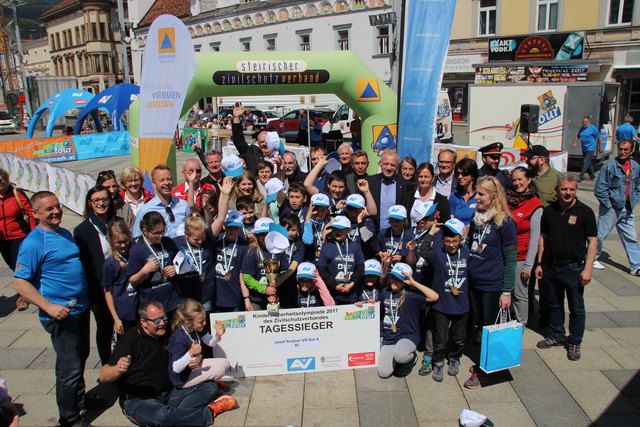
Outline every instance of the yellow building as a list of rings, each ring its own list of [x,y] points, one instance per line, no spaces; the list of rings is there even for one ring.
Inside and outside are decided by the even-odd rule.
[[[51,63],[49,55],[49,45],[47,37],[35,40],[27,40],[23,41],[23,59],[26,76],[51,76]],[[18,64],[18,59],[15,60],[16,64]]]
[[[587,66],[586,74],[578,78],[588,81],[617,82],[621,84],[621,95],[618,101],[618,118],[630,114],[640,121],[640,1],[636,0],[457,0],[456,8],[443,84],[449,90],[457,120],[465,120],[469,85],[476,81],[477,64],[487,67],[550,66]],[[582,52],[574,57],[563,47],[554,45],[555,40],[566,40],[572,33],[578,35],[572,39],[581,38]],[[531,51],[540,51],[551,45],[551,54],[509,55],[503,53],[515,46],[518,50],[526,38]]]

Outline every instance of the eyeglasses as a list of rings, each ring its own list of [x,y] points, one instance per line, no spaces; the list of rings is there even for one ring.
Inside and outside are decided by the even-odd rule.
[[[467,177],[465,176],[470,176],[471,173],[468,171],[461,171],[459,170],[455,172],[456,176],[462,176]]]
[[[169,206],[165,206],[165,211],[169,217],[170,222],[175,222],[176,219],[174,214],[172,210]]]
[[[163,230],[157,232],[149,231],[150,234],[154,236],[159,237],[163,236],[167,231],[167,230],[166,226]]]
[[[153,319],[145,319],[145,321],[147,321],[151,322],[155,325],[158,326],[161,322],[165,323],[169,320],[167,316],[165,314],[165,316]]]
[[[90,202],[95,205],[97,205],[101,203],[108,203],[110,199],[108,198],[97,198],[95,199],[90,199]]]

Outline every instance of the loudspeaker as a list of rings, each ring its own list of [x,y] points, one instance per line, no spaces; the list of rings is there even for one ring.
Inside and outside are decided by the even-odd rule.
[[[539,112],[540,108],[539,105],[533,104],[522,104],[520,112],[520,133],[536,133],[538,129]]]

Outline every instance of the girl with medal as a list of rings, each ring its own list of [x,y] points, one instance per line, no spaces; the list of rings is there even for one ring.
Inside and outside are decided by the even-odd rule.
[[[348,238],[350,242],[357,240],[361,247],[366,258],[372,258],[378,253],[377,246],[377,242],[374,222],[370,217],[369,208],[366,204],[365,199],[361,194],[352,194],[347,197],[345,210],[347,218],[351,221],[351,228],[348,234]],[[368,189],[368,181],[359,179],[359,183],[364,181]]]
[[[463,239],[464,225],[460,220],[452,219],[444,223],[440,233],[442,243],[434,247],[427,255],[427,262],[434,270],[432,285],[433,290],[439,294],[440,298],[433,306],[431,311],[434,325],[433,364],[433,380],[439,382],[443,381],[444,360],[446,355],[449,362],[448,375],[453,376],[457,375],[459,371],[460,359],[466,339],[467,315],[469,308],[467,272],[467,264],[470,254],[469,249],[461,246]],[[450,349],[447,355],[447,348]]]
[[[364,270],[364,259],[360,245],[357,241],[349,242],[347,236],[350,229],[350,221],[345,216],[335,216],[327,226],[331,233],[326,244],[322,246],[320,256],[316,264],[320,275],[331,291],[336,304],[352,304],[358,301],[360,292],[357,287],[361,282]]]
[[[132,327],[136,326],[138,317],[137,310],[139,301],[138,292],[127,280],[126,272],[131,244],[131,231],[124,220],[116,220],[107,227],[107,238],[111,247],[111,256],[104,261],[102,280],[106,302],[114,322],[114,328],[119,337]]]
[[[221,379],[229,367],[229,361],[224,358],[202,358],[202,345],[214,347],[220,342],[226,329],[221,322],[215,325],[215,334],[208,333],[206,329],[206,311],[203,305],[196,301],[187,299],[176,311],[172,324],[172,334],[168,344],[169,360],[169,378],[175,387],[181,389],[193,387],[206,381],[217,381]]]
[[[307,248],[307,254],[305,258],[310,261],[318,261],[325,237],[325,227],[329,220],[328,215],[328,211],[330,204],[328,196],[322,193],[318,193],[311,196],[311,206],[307,213],[305,220],[302,239]]]
[[[508,309],[511,305],[511,293],[514,287],[516,267],[517,237],[516,225],[510,214],[502,184],[493,176],[483,176],[478,181],[476,193],[477,210],[470,225],[467,241],[471,253],[468,265],[469,293],[470,308],[473,315],[473,322],[477,329],[475,342],[480,344],[482,327],[495,324],[499,309]],[[473,369],[472,376],[463,384],[467,388],[473,389],[481,387],[484,376],[479,369]]]
[[[225,312],[253,310],[249,297],[249,291],[242,280],[240,273],[240,267],[243,261],[247,248],[247,243],[242,235],[244,215],[240,212],[233,210],[228,212],[224,220],[224,232],[219,235],[216,242],[215,270],[216,306],[218,312]]]
[[[421,283],[431,283],[432,275],[432,270],[425,267],[425,259],[420,252],[420,248],[426,238],[430,247],[433,241],[433,235],[429,233],[437,222],[438,209],[439,203],[430,204],[425,203],[419,206],[414,204],[411,214],[411,219],[416,225],[405,232],[405,236],[401,251],[401,255],[405,258],[406,262],[414,269],[414,278]]]
[[[366,303],[375,303],[378,299],[380,291],[380,282],[385,280],[390,263],[390,256],[386,256],[382,263],[375,259],[369,259],[364,262],[364,272],[363,283],[359,300],[359,302]]]
[[[142,234],[140,241],[131,248],[127,272],[127,276],[132,285],[139,290],[140,301],[156,300],[162,303],[167,313],[172,314],[182,301],[175,282],[176,270],[172,262],[177,253],[178,249],[172,239],[164,236],[166,232],[166,223],[160,212],[152,211],[146,213],[140,223]]]
[[[288,268],[288,260],[284,250],[280,253],[276,254],[270,252],[265,243],[265,237],[270,230],[270,226],[275,224],[271,218],[264,217],[257,219],[254,230],[255,239],[251,242],[243,260],[240,270],[243,281],[249,290],[250,299],[254,310],[264,310],[267,308],[268,298],[276,296],[276,288],[280,286],[290,275],[280,275],[274,280],[269,282],[266,274],[264,262],[267,259],[274,258],[279,260],[278,273],[285,272]]]
[[[335,302],[332,297],[324,282],[320,276],[314,264],[307,262],[303,262],[298,266],[296,274],[297,286],[297,308],[304,308],[324,306],[334,306]]]
[[[381,346],[378,364],[378,375],[382,378],[387,378],[394,374],[400,377],[407,376],[411,371],[417,358],[415,351],[420,341],[420,333],[419,322],[422,311],[426,309],[428,303],[436,302],[439,297],[437,293],[416,281],[412,277],[413,272],[410,266],[404,263],[396,263],[389,274],[389,286],[382,290],[377,300],[381,303]],[[414,287],[418,292],[409,292],[407,286]]]
[[[392,263],[398,262],[402,260],[401,248],[403,247],[403,241],[405,233],[405,229],[407,216],[407,212],[405,207],[401,205],[392,205],[387,211],[389,227],[381,230],[378,236],[378,242],[380,250],[378,254],[381,260],[384,255],[391,255]]]
[[[88,190],[85,201],[84,221],[75,228],[73,234],[80,253],[80,257],[88,287],[87,290],[90,306],[93,313],[96,325],[96,345],[102,364],[106,363],[111,353],[111,343],[113,335],[113,319],[105,298],[102,282],[102,275],[105,260],[111,255],[111,247],[106,237],[107,225],[116,218],[114,202],[107,188],[100,186],[96,186]]]

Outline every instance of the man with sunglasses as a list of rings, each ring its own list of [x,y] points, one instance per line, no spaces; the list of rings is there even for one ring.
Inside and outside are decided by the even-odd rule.
[[[597,127],[592,124],[589,116],[583,117],[582,125],[572,143],[572,147],[576,147],[578,141],[580,141],[583,154],[583,165],[579,175],[578,181],[580,182],[584,179],[584,175],[588,172],[591,180],[596,178],[592,160],[597,148],[602,142],[600,133]]]
[[[189,159],[185,161],[182,171],[182,174],[185,179],[185,182],[173,188],[172,195],[180,199],[188,202],[189,198],[189,190],[193,193],[192,201],[198,208],[202,209],[202,192],[206,190],[211,190],[215,191],[214,187],[210,184],[205,183],[201,180],[202,170],[198,161],[194,159]]]
[[[172,238],[180,235],[184,235],[184,221],[191,211],[187,202],[172,195],[173,188],[173,182],[171,170],[166,164],[159,164],[152,170],[151,175],[152,183],[155,193],[155,197],[139,209],[132,231],[133,237],[137,238],[141,236],[140,222],[146,213],[152,211],[157,211],[163,216],[167,225],[167,229],[166,236]]]
[[[499,142],[495,142],[479,149],[478,151],[482,154],[483,166],[478,171],[478,177],[487,176],[494,176],[502,185],[505,190],[511,188],[511,179],[507,177],[503,171],[499,169],[503,146],[503,144]]]
[[[117,343],[109,360],[101,369],[99,380],[106,383],[116,382],[120,392],[120,405],[125,416],[137,425],[195,425],[213,425],[215,416],[227,410],[234,409],[237,405],[236,399],[230,396],[222,396],[214,400],[217,389],[215,381],[206,381],[192,387],[179,389],[172,386],[167,369],[169,358],[167,347],[168,338],[169,320],[161,303],[156,301],[149,301],[142,304],[138,311],[140,322],[137,328],[130,328]]]
[[[598,235],[598,243],[596,257],[592,267],[596,269],[605,269],[598,259],[602,251],[602,243],[615,225],[629,261],[631,275],[640,276],[640,245],[638,241],[634,221],[634,209],[640,198],[640,165],[635,161],[631,159],[633,144],[631,140],[623,140],[618,143],[618,156],[614,159],[607,161],[603,166],[597,179],[594,193],[599,202]]]
[[[533,181],[536,187],[538,196],[544,207],[557,200],[557,194],[555,189],[560,172],[550,166],[550,154],[546,147],[539,145],[531,145],[524,155],[527,159],[527,163],[530,169],[534,174]]]

